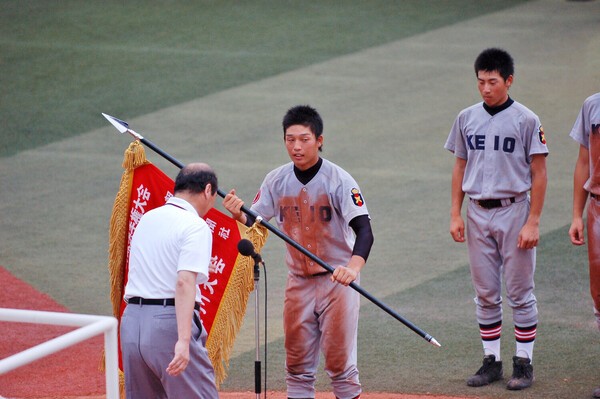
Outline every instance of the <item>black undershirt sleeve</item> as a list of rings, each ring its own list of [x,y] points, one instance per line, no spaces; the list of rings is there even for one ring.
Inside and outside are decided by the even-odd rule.
[[[369,255],[372,246],[374,242],[374,238],[371,226],[369,215],[360,215],[351,220],[349,224],[355,233],[356,234],[356,238],[352,254],[360,256],[366,261]]]
[[[255,217],[249,214],[246,214],[246,220],[244,224],[248,227],[251,227],[254,223],[256,219],[255,218]]]

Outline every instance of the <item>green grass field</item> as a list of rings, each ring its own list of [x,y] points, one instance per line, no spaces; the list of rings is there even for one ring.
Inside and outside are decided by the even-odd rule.
[[[8,0],[0,2],[0,119],[2,123],[0,139],[0,156],[11,155],[23,150],[77,135],[106,124],[97,110],[130,118],[233,87],[419,33],[523,2],[519,0],[477,2],[466,0],[389,1],[379,0],[364,2],[323,1],[315,2],[275,1],[198,1],[123,1],[83,2],[75,0],[55,1]]]
[[[464,380],[480,366],[481,348],[474,313],[473,295],[467,266],[460,268],[397,294],[382,298],[386,303],[440,341],[442,348],[435,348],[397,321],[367,301],[363,301],[359,331],[359,360],[362,380],[366,391],[421,393],[478,396],[489,398],[587,398],[591,388],[599,383],[597,373],[590,371],[600,355],[598,333],[591,316],[590,300],[586,284],[588,280],[586,252],[584,248],[574,248],[565,238],[569,229],[562,228],[545,235],[539,249],[536,295],[539,301],[540,319],[534,354],[534,368],[536,379],[533,389],[519,393],[507,391],[502,383],[476,389],[466,387]],[[247,385],[247,375],[253,368],[254,353],[249,352],[232,360],[231,368],[232,372],[224,387],[229,390],[242,389]],[[273,389],[284,389],[282,339],[268,346],[269,386]],[[505,382],[510,375],[514,344],[510,308],[504,305],[505,321],[503,328],[502,353],[505,368]],[[320,376],[320,390],[328,390],[327,377],[323,372]]]
[[[286,108],[302,101],[316,105],[326,120],[325,157],[345,167],[360,183],[372,215],[376,242],[360,282],[367,290],[439,340],[443,347],[437,349],[364,299],[359,330],[359,363],[364,390],[445,394],[490,398],[586,398],[598,383],[599,335],[592,318],[585,248],[574,248],[568,241],[572,168],[578,148],[567,135],[584,98],[600,88],[600,33],[596,28],[600,1],[433,1],[209,1],[4,1],[0,4],[0,265],[77,313],[109,314],[107,255],[109,218],[121,171],[120,163],[129,138],[118,136],[99,113],[103,112],[131,121],[132,127],[184,162],[203,159],[215,167],[224,190],[235,186],[243,199],[251,199],[266,172],[287,160],[279,138],[279,120]],[[504,46],[515,56],[517,73],[512,95],[541,115],[549,143],[549,186],[544,212],[536,278],[540,317],[534,362],[537,381],[532,389],[521,393],[507,392],[501,384],[474,390],[465,386],[464,379],[479,367],[482,354],[475,317],[465,246],[453,243],[447,234],[451,155],[441,148],[457,112],[479,99],[472,71],[473,57],[485,46]],[[284,389],[281,308],[285,274],[282,264],[283,244],[273,235],[262,252],[268,266],[268,389]],[[245,323],[238,339],[224,390],[253,390],[254,356],[253,305],[250,301]],[[514,346],[510,309],[506,309],[502,353],[509,368]],[[148,151],[148,158],[173,177],[175,169]],[[319,390],[329,390],[326,376],[320,373]]]

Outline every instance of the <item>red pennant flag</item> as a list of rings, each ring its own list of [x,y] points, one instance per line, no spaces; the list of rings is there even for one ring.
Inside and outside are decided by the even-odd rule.
[[[261,226],[254,226],[250,229],[213,208],[204,217],[213,234],[212,262],[217,270],[210,274],[207,282],[200,285],[201,297],[201,320],[208,334],[206,346],[215,370],[217,386],[224,380],[231,350],[245,312],[249,294],[253,289],[253,265],[250,258],[238,255],[237,244],[242,237],[250,239],[258,250],[263,246],[267,235],[266,229]],[[111,276],[111,297],[114,315],[120,320],[127,304],[122,300],[128,269],[128,262],[131,238],[142,216],[151,209],[161,206],[173,195],[174,181],[146,159],[143,147],[138,141],[134,141],[126,151],[123,166],[125,170],[122,177],[120,188],[115,200],[111,222],[109,242],[109,269]],[[120,369],[122,370],[121,358],[119,355]]]

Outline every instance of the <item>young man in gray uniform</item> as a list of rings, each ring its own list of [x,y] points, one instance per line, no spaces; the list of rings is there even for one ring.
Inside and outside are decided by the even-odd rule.
[[[590,199],[587,209],[587,220],[588,250],[590,285],[590,292],[592,297],[597,324],[600,329],[600,161],[600,93],[596,93],[585,100],[570,134],[573,139],[580,144],[579,151],[574,173],[573,206],[573,218],[569,233],[571,241],[574,245],[585,245],[583,214],[589,194]],[[600,398],[600,386],[593,391],[593,398]]]
[[[476,314],[484,351],[483,366],[466,381],[469,386],[482,386],[503,378],[500,344],[502,325],[502,276],[505,280],[508,303],[513,311],[516,352],[513,358],[513,374],[507,384],[507,389],[518,390],[532,386],[533,379],[532,355],[538,320],[538,314],[534,289],[534,276],[540,219],[547,185],[546,164],[547,148],[543,130],[538,117],[526,107],[510,98],[508,91],[513,82],[514,66],[512,57],[504,50],[492,48],[483,51],[477,58],[474,65],[480,93],[483,101],[461,111],[456,119],[444,147],[456,155],[452,174],[450,235],[457,242],[467,242],[472,282],[476,292]],[[469,196],[466,231],[461,210],[465,193]]]
[[[124,298],[127,303],[121,322],[121,343],[125,380],[126,395],[127,399],[174,398],[217,399],[218,394],[214,380],[214,370],[205,347],[206,333],[201,324],[198,304],[201,298],[198,285],[207,281],[212,250],[212,234],[210,228],[202,218],[214,205],[217,189],[217,176],[207,164],[196,163],[185,166],[176,178],[173,196],[162,206],[149,211],[143,215],[132,237],[129,264],[128,279],[125,289]]]
[[[297,106],[288,110],[283,120],[284,140],[291,162],[271,171],[265,178],[251,208],[266,220],[275,219],[279,227],[291,238],[335,268],[331,276],[320,266],[291,246],[287,246],[286,263],[289,269],[284,304],[284,325],[286,356],[286,372],[287,394],[289,398],[314,398],[316,374],[320,350],[325,356],[325,370],[330,378],[335,396],[340,399],[359,398],[361,391],[357,366],[357,333],[360,297],[357,292],[346,285],[359,280],[359,273],[367,260],[373,241],[368,211],[358,185],[350,175],[338,166],[318,156],[323,144],[323,122],[316,110],[308,106]],[[249,225],[254,222],[239,210],[243,204],[232,189],[222,202],[236,220]]]

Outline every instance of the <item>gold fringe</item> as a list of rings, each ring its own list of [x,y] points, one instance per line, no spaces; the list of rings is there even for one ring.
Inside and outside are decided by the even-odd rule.
[[[211,362],[215,371],[215,380],[217,387],[226,379],[229,361],[236,336],[241,326],[246,312],[248,297],[254,289],[254,279],[253,275],[254,265],[252,258],[245,256],[238,255],[236,262],[213,323],[206,345]],[[268,232],[264,226],[256,223],[244,232],[245,237],[253,243],[256,250],[260,251],[267,239]]]
[[[110,298],[113,310],[113,315],[120,321],[120,313],[124,287],[125,269],[127,250],[127,243],[130,197],[133,178],[135,168],[150,163],[146,158],[144,147],[139,140],[134,140],[125,151],[122,166],[124,169],[121,179],[120,186],[115,199],[110,221],[109,234],[109,248],[108,265],[110,281]],[[124,373],[120,369],[119,374],[120,397],[125,399]],[[105,371],[105,355],[103,350],[100,370]]]
[[[119,394],[121,399],[126,399],[125,384],[125,380],[124,373],[123,371],[119,369],[118,371],[119,385]],[[105,361],[105,350],[103,349],[100,362],[99,369],[102,373],[106,371],[105,366],[106,368]]]
[[[119,370],[119,392],[120,398],[125,399],[126,399],[125,383],[125,379],[124,372],[121,370]]]
[[[119,189],[114,202],[110,223],[109,232],[109,259],[108,266],[110,278],[110,297],[113,308],[113,316],[120,320],[120,314],[124,285],[123,287],[127,250],[127,240],[131,187],[135,168],[150,163],[146,158],[144,147],[139,140],[136,140],[129,145],[124,154],[124,159],[122,165],[125,170],[122,175]]]

